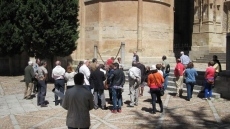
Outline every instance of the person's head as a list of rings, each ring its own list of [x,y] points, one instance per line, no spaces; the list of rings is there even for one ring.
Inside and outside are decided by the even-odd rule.
[[[28,61],[28,65],[33,65],[33,62],[32,61]]]
[[[213,55],[213,61],[219,60],[218,59],[217,55]]]
[[[117,63],[113,63],[114,69],[119,69],[119,64]]]
[[[121,58],[119,57],[117,58],[118,62],[121,62]]]
[[[90,63],[89,60],[85,60],[84,63],[86,66],[89,66]]]
[[[179,53],[182,55],[184,55],[184,52],[182,51]]]
[[[179,57],[176,61],[178,63],[182,62],[181,61]]]
[[[213,66],[214,65],[214,61],[210,61],[209,63],[208,61],[208,66]]]
[[[110,57],[112,58],[110,59],[114,61],[116,59],[114,57]]]
[[[61,62],[57,60],[56,63],[55,61],[56,66],[61,65]]]
[[[137,52],[135,51],[132,53],[135,55],[137,55]]]
[[[97,58],[93,58],[92,61],[92,63],[96,63],[97,62]]]
[[[137,65],[137,63],[136,62],[132,62],[132,67],[136,67]]]
[[[163,54],[162,59],[163,61],[167,59],[168,58],[164,55]]]
[[[156,66],[157,70],[160,70],[162,66],[161,64],[157,64]]]
[[[150,68],[150,70],[152,73],[156,73],[157,71],[156,65],[152,65]]]
[[[40,64],[40,66],[42,66],[46,67],[47,66],[47,62],[43,60],[42,60]]]
[[[37,65],[38,64],[39,65],[41,61],[40,60],[38,57],[36,60]]]
[[[81,73],[77,73],[74,77],[74,81],[75,85],[83,85],[84,83],[84,75]]]
[[[79,62],[78,66],[82,66],[84,63],[84,61],[79,61]]]
[[[73,68],[71,66],[67,66],[67,70],[65,70],[69,73],[73,72]]]
[[[105,65],[101,64],[100,63],[98,67],[102,69],[105,69]]]
[[[194,68],[194,64],[191,62],[189,62],[187,66],[187,68]]]

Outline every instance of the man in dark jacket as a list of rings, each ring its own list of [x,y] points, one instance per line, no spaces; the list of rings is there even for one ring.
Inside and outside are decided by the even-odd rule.
[[[114,113],[121,112],[121,102],[122,98],[121,97],[122,92],[124,83],[125,83],[125,76],[122,70],[120,69],[119,68],[119,64],[117,63],[112,64],[114,65],[114,71],[109,78],[109,79],[111,83],[110,85],[112,90],[112,94],[113,98],[112,97],[113,104],[113,108],[111,112]]]
[[[103,81],[105,81],[105,79],[106,79],[104,74],[101,70],[100,72],[100,67],[99,69],[98,65],[95,71],[92,71],[92,73],[90,75],[89,81],[91,86],[94,87],[94,109],[98,109],[98,95],[100,98],[101,102],[101,106],[102,110],[105,110],[106,109],[106,105],[104,92],[104,85]]]
[[[145,82],[145,78],[146,74],[145,76],[146,70],[146,69],[145,65],[141,64],[143,63],[137,62],[136,67],[140,69],[141,73],[141,81],[139,89],[140,87],[139,92],[140,90],[140,96],[143,96],[143,92],[145,84],[144,80]]]
[[[32,99],[31,93],[32,91],[33,86],[33,82],[32,80],[34,76],[35,76],[33,67],[31,66],[33,65],[32,61],[29,61],[28,64],[29,65],[25,68],[24,73],[25,73],[24,76],[26,86],[24,94],[24,99]]]

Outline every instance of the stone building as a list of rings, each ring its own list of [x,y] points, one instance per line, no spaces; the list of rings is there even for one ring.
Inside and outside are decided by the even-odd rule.
[[[73,60],[92,59],[94,56],[94,46],[97,46],[102,59],[106,60],[112,56],[116,56],[122,42],[125,42],[125,61],[130,63],[133,51],[137,51],[141,62],[153,62],[153,60],[157,62],[161,60],[161,56],[165,55],[169,57],[173,60],[178,56],[179,51],[183,50],[187,54],[193,59],[198,58],[208,53],[226,53],[226,34],[230,28],[229,15],[230,1],[226,0],[79,0],[79,9],[80,31],[77,50],[72,54]]]

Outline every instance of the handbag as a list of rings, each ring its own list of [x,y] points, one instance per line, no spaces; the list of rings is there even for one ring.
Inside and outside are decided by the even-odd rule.
[[[107,90],[108,90],[109,86],[109,84],[107,84],[107,80],[105,80],[104,85],[104,89]]]

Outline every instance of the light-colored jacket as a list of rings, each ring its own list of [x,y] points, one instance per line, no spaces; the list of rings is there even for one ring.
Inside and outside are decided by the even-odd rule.
[[[141,80],[141,70],[139,68],[135,67],[131,67],[129,70],[129,79],[134,79],[134,81],[137,77],[139,79],[137,80]]]
[[[84,83],[85,81],[84,85],[91,85],[89,83],[90,71],[88,67],[84,64],[80,67],[79,72],[83,74],[84,74]]]
[[[67,86],[71,86],[75,85],[74,81],[74,77],[76,73],[77,72],[72,72],[70,73],[66,72],[64,76],[67,82]]]
[[[94,104],[93,101],[93,96],[92,94],[85,86],[81,85],[77,85],[72,88],[66,91],[65,96],[63,101],[62,106],[64,109],[68,110],[67,115],[66,124],[68,127],[77,128],[85,128],[90,126],[90,116],[89,112],[92,108],[93,109]]]

